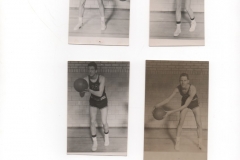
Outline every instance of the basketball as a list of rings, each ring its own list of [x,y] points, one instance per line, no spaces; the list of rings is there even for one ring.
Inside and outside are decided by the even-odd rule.
[[[155,108],[152,113],[154,118],[157,120],[162,120],[165,115],[166,115],[166,111],[161,107],[157,108]]]
[[[76,80],[75,79],[74,86],[75,90],[78,92],[82,92],[86,89],[88,88],[88,84],[86,80],[81,78],[80,78]]]

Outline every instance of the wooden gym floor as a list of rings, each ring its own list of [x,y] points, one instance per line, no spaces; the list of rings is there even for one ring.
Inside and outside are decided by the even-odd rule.
[[[127,9],[105,9],[105,15],[107,27],[106,30],[102,31],[101,32],[100,16],[99,9],[85,9],[84,15],[83,18],[83,25],[79,30],[75,31],[73,30],[74,26],[78,23],[78,8],[70,8],[69,27],[69,36],[88,37],[105,37],[124,38],[128,38],[129,36],[129,15],[130,11]]]
[[[78,127],[78,128],[73,127],[69,127],[67,130],[67,152],[71,154],[92,154],[101,155],[101,153],[104,153],[104,155],[112,155],[112,153],[115,155],[126,155],[127,151],[127,128],[119,128],[121,127],[115,128],[110,128],[109,131],[109,135],[110,145],[108,146],[104,146],[104,141],[102,128],[97,128],[97,135],[98,147],[96,152],[92,152],[91,148],[93,143],[92,142],[90,131],[90,128],[82,128]]]
[[[156,156],[159,157],[165,157],[166,160],[173,159],[175,158],[180,160],[184,159],[185,160],[207,160],[207,130],[203,130],[203,143],[204,147],[201,151],[198,147],[198,140],[197,133],[196,129],[183,129],[182,132],[181,140],[180,145],[180,149],[181,150],[177,151],[174,149],[176,133],[176,129],[159,129],[145,128],[144,137],[144,160],[146,160],[155,159],[150,157],[155,157],[156,160],[162,158],[156,158]]]
[[[204,39],[204,13],[202,12],[198,12],[194,13],[197,24],[196,30],[193,32],[189,32],[190,24],[190,20],[188,15],[187,12],[182,12],[182,16],[181,33],[178,37],[174,37],[173,34],[174,33],[176,29],[176,25],[175,12],[165,11],[167,12],[162,12],[158,11],[160,12],[150,12],[150,39],[186,39],[195,40]]]

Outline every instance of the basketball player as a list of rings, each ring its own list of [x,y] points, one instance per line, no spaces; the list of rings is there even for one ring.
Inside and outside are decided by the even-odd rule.
[[[175,147],[176,150],[179,150],[180,142],[180,138],[182,130],[182,126],[183,126],[186,115],[189,109],[190,109],[193,111],[195,118],[197,126],[198,140],[198,145],[200,149],[203,149],[202,142],[202,128],[200,112],[200,108],[198,104],[198,98],[196,88],[195,86],[189,83],[189,78],[188,74],[184,73],[182,73],[179,78],[180,83],[181,84],[176,87],[171,95],[166,99],[160,103],[159,102],[156,106],[155,104],[155,108],[160,107],[166,104],[178,93],[182,96],[181,105],[182,106],[177,109],[169,111],[165,111],[167,112],[165,116],[163,117],[165,118],[172,113],[180,111],[180,118],[179,123],[177,129],[177,133]]]
[[[81,28],[83,24],[83,19],[84,9],[85,9],[84,7],[86,0],[78,0],[80,1],[79,8],[79,12],[78,23],[74,28],[74,30],[77,30]],[[104,9],[103,0],[97,0],[98,2],[100,12],[101,20],[101,30],[105,30],[106,29],[105,18]]]
[[[90,128],[92,136],[93,143],[92,147],[92,151],[96,151],[98,146],[97,141],[96,129],[95,125],[98,108],[101,112],[101,118],[103,126],[104,132],[104,141],[105,141],[104,145],[107,146],[109,145],[109,129],[107,121],[108,107],[108,103],[107,96],[105,92],[105,77],[101,75],[98,74],[97,69],[97,64],[94,62],[90,62],[88,65],[88,70],[89,74],[87,77],[83,78],[88,82],[89,88],[83,92],[80,93],[80,96],[83,97],[85,93],[86,92],[87,92],[91,93],[89,101],[90,105],[90,121],[91,125]]]
[[[181,12],[182,4],[182,0],[176,0],[176,25],[177,27],[175,33],[174,31],[174,36],[179,36],[179,35],[181,32]],[[193,12],[191,8],[190,9],[191,1],[192,0],[185,0],[185,8],[188,13],[191,20],[191,26],[189,30],[191,32],[193,32],[194,31],[197,24],[195,20],[195,17]]]

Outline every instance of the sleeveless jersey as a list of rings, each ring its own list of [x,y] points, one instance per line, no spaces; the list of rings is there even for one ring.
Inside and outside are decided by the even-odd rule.
[[[182,86],[181,85],[177,86],[178,89],[182,97],[181,104],[181,106],[184,105],[187,99],[190,95],[189,96],[189,92],[191,85],[190,83],[190,85],[187,92],[184,94],[182,90]],[[187,108],[193,109],[194,108],[200,105],[198,103],[198,98],[197,94],[195,94],[192,100],[188,106]]]
[[[89,76],[88,75],[89,81],[89,88],[94,91],[99,91],[100,84],[99,79],[100,74],[99,76],[98,74],[98,78],[96,82],[93,82],[91,81]],[[91,97],[89,97],[97,101],[101,101],[105,95],[106,98],[105,87],[104,85],[104,90],[101,96],[100,97],[95,95],[91,94]]]

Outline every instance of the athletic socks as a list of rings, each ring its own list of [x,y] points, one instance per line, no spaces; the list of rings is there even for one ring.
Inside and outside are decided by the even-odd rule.
[[[104,143],[105,141],[104,145],[107,146],[109,145],[109,132],[105,133],[104,131]]]
[[[93,143],[92,147],[92,151],[96,151],[97,149],[97,144],[98,146],[97,142],[97,138],[96,135],[93,135],[92,137]]]
[[[181,22],[177,22],[176,27],[177,25],[176,31],[174,33],[175,38],[177,35],[178,37],[181,32]]]
[[[101,30],[105,30],[106,29],[105,18],[106,17],[101,17]]]
[[[197,24],[195,20],[195,18],[191,19],[191,26],[189,30],[191,32],[195,31],[196,26]]]
[[[198,138],[198,143],[199,149],[203,149],[202,140],[202,138]]]
[[[177,150],[179,150],[180,142],[180,137],[176,137],[176,139],[175,150],[179,151]]]
[[[79,19],[78,23],[74,28],[74,30],[78,30],[80,27],[81,29],[81,27],[83,23],[83,17],[79,17]]]

